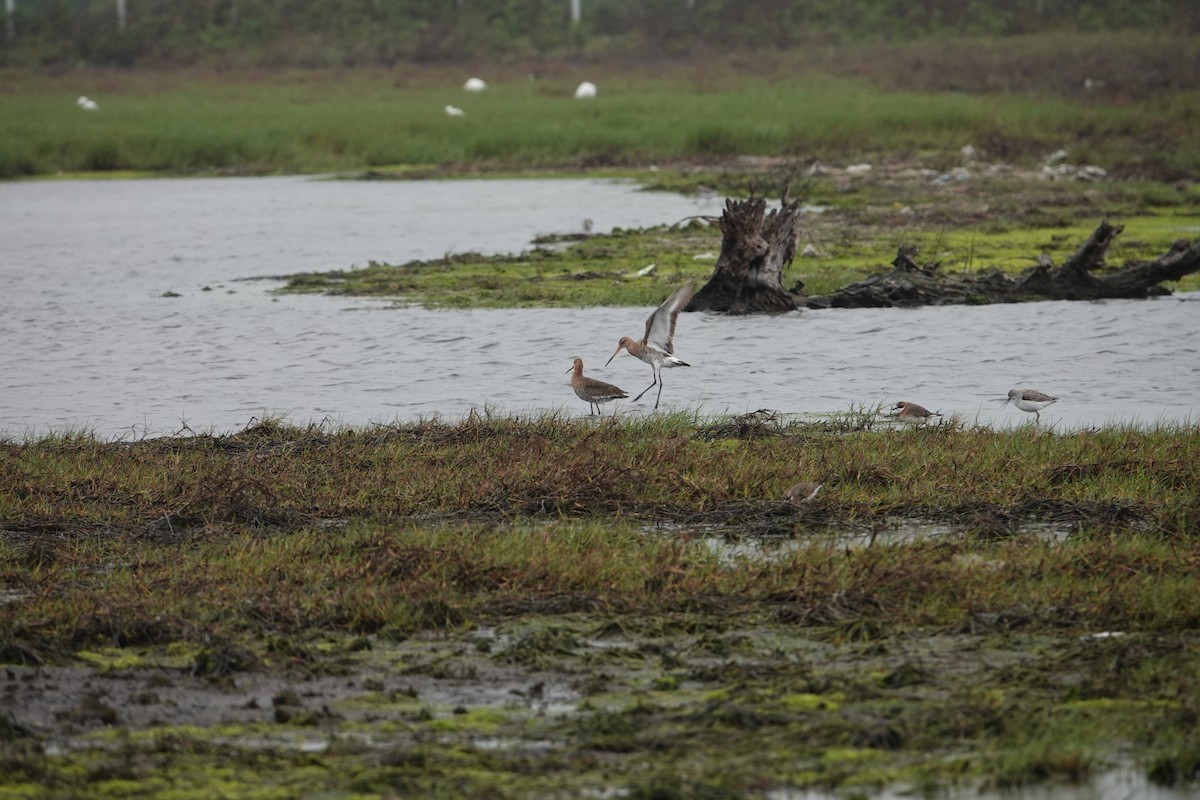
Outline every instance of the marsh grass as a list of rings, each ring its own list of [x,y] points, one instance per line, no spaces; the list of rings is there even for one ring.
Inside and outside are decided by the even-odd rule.
[[[716,424],[678,413],[646,420],[587,422],[554,415],[521,419],[477,415],[458,423],[432,421],[359,430],[292,428],[267,420],[236,434],[106,443],[81,435],[5,444],[0,459],[0,527],[4,528],[2,579],[24,598],[8,605],[1,638],[6,659],[37,660],[97,643],[158,644],[218,633],[227,638],[331,630],[357,634],[454,627],[491,609],[534,610],[749,607],[768,602],[813,625],[867,617],[886,624],[962,626],[972,615],[1018,610],[1024,625],[1136,626],[1145,631],[1196,624],[1195,532],[1200,521],[1194,490],[1200,458],[1200,435],[1195,428],[1113,429],[1056,436],[1029,428],[1012,431],[965,429],[832,433],[820,422],[775,423],[768,437],[743,428],[714,436]],[[844,552],[817,533],[831,525],[874,525],[901,516],[939,519],[961,526],[959,537],[907,547]],[[790,558],[731,569],[697,541],[698,525],[816,538]],[[1049,519],[1074,524],[1078,532],[1067,545],[1037,544],[1018,534],[1022,522]],[[827,487],[811,510],[798,513],[780,499],[797,477],[824,479]],[[979,548],[1004,567],[954,566],[956,556]],[[663,536],[645,534],[646,524],[674,523]]]
[[[1085,781],[1117,757],[1141,759],[1154,782],[1185,783],[1195,776],[1195,630],[1199,624],[1200,428],[1175,426],[1053,433],[1033,428],[886,429],[864,406],[830,419],[792,419],[766,411],[727,419],[680,413],[628,420],[487,414],[356,429],[257,420],[239,432],[113,442],[82,431],[0,444],[0,658],[30,691],[11,696],[0,795],[210,796],[213,792],[410,791],[437,798],[505,789],[514,796],[560,796],[564,786],[683,796],[758,796],[772,786],[862,791],[890,785],[1014,787]],[[237,710],[166,726],[173,686],[243,699],[257,680],[271,686],[269,706],[239,699]],[[906,517],[939,519],[947,533],[903,545],[851,544],[830,532],[870,529]],[[711,537],[789,542],[771,557],[721,557]],[[815,478],[827,484],[815,501],[797,510],[780,499],[792,481]],[[1025,524],[1043,519],[1072,527],[1058,542],[1027,533]],[[544,713],[543,690],[575,698],[569,710]],[[318,763],[297,750],[297,739],[325,742]],[[46,719],[46,699],[60,697],[54,721],[30,727],[16,720]],[[42,746],[47,736],[68,737],[72,747],[50,755]],[[60,666],[88,666],[83,685]]]

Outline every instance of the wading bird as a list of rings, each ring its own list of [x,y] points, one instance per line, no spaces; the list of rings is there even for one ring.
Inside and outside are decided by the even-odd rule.
[[[581,399],[589,403],[589,414],[594,406],[596,410],[595,414],[600,415],[600,404],[614,400],[628,397],[627,393],[618,387],[583,375],[583,360],[576,357],[573,362],[573,367],[567,371],[574,371],[570,382],[576,395]]]
[[[1022,411],[1034,413],[1037,422],[1040,423],[1040,410],[1056,402],[1058,398],[1034,389],[1014,389],[1009,390],[1007,397],[1002,406],[1012,403]]]
[[[654,382],[633,399],[636,403],[651,387],[659,386],[655,407],[657,409],[661,400],[662,382],[661,372],[663,368],[691,366],[673,355],[673,338],[678,314],[688,304],[694,292],[694,281],[689,281],[666,299],[647,319],[645,334],[639,342],[629,337],[622,337],[605,367],[624,349],[631,355],[649,364],[653,368]]]
[[[922,406],[904,401],[900,401],[892,408],[898,412],[894,415],[903,422],[916,425],[924,425],[930,422],[933,417],[941,417],[942,413],[932,412]]]
[[[817,482],[799,482],[790,487],[785,493],[784,499],[794,506],[799,507],[813,500],[824,484]]]

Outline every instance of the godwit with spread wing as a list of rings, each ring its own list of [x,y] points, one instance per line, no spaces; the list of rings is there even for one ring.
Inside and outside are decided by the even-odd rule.
[[[941,417],[942,413],[932,412],[922,406],[904,401],[900,401],[892,408],[899,412],[895,415],[903,422],[919,425],[924,425],[930,422],[933,417]]]
[[[589,414],[593,405],[596,409],[596,415],[600,414],[599,405],[612,400],[627,398],[627,393],[615,386],[583,375],[583,360],[575,357],[572,368],[568,371],[574,371],[570,382],[576,395],[581,399],[589,403]]]
[[[1033,389],[1010,389],[1002,407],[1010,402],[1022,411],[1035,413],[1036,421],[1040,424],[1040,410],[1056,402],[1058,398]]]
[[[657,384],[659,388],[655,408],[659,407],[662,388],[661,372],[663,368],[691,366],[673,355],[673,338],[678,314],[689,302],[694,292],[694,281],[690,281],[666,299],[647,319],[645,335],[639,342],[629,337],[622,337],[615,351],[606,364],[610,363],[622,349],[651,366],[654,374],[654,382],[633,399],[637,401],[651,388]]]

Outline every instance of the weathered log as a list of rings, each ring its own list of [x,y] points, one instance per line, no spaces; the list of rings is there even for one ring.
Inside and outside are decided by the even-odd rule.
[[[796,308],[794,296],[782,288],[783,270],[795,257],[800,206],[798,202],[789,200],[786,191],[779,207],[767,213],[765,199],[733,200],[727,198],[725,209],[718,222],[723,234],[721,251],[709,281],[695,294],[685,311],[717,311],[737,314],[790,311]]]
[[[1013,278],[994,268],[966,278],[947,276],[935,266],[918,266],[913,248],[902,247],[892,265],[894,270],[845,287],[828,296],[808,298],[809,308],[848,307],[879,307],[1014,302],[1037,299],[1082,300],[1134,298],[1171,294],[1162,281],[1176,280],[1200,270],[1200,242],[1177,241],[1168,252],[1153,261],[1131,265],[1113,272],[1096,274],[1105,267],[1104,258],[1110,245],[1124,227],[1103,221],[1079,249],[1060,266],[1056,267],[1043,255],[1036,266]]]

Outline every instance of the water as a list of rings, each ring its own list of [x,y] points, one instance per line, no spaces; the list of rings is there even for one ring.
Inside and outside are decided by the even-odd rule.
[[[721,201],[642,192],[626,184],[596,181],[339,182],[292,178],[7,183],[0,192],[0,434],[19,437],[86,427],[105,437],[239,429],[255,417],[282,416],[297,424],[323,420],[355,425],[439,416],[453,421],[475,409],[511,413],[588,410],[570,391],[566,372],[576,354],[584,358],[589,373],[637,394],[651,382],[649,367],[624,354],[603,368],[620,335],[641,335],[649,308],[445,311],[391,308],[379,301],[323,297],[274,297],[271,282],[236,283],[241,278],[439,257],[451,251],[520,252],[540,233],[578,231],[589,218],[597,231],[675,221],[693,214],[719,214]],[[738,414],[764,407],[789,413],[828,413],[903,399],[990,425],[1025,424],[1032,416],[1000,405],[1009,387],[1031,386],[1061,397],[1041,418],[1058,429],[1123,423],[1190,422],[1200,420],[1200,293],[1166,299],[893,310],[833,310],[748,319],[686,314],[679,321],[676,352],[694,367],[666,372],[662,407]],[[653,391],[641,403],[617,405],[622,413],[651,413]]]

